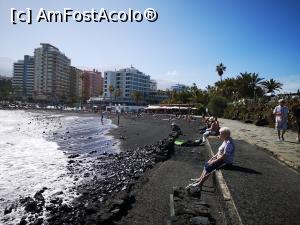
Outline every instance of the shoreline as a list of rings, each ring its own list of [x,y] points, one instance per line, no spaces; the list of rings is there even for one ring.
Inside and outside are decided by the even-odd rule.
[[[132,125],[124,126],[126,129],[127,141],[129,148],[118,153],[111,153],[103,152],[96,157],[83,159],[80,154],[68,154],[66,149],[61,149],[68,158],[67,169],[73,177],[75,182],[82,178],[86,180],[76,185],[72,189],[77,193],[75,199],[68,203],[64,202],[63,198],[66,193],[58,190],[57,194],[46,202],[43,195],[47,187],[43,188],[30,196],[24,196],[17,205],[25,207],[26,212],[18,224],[22,225],[26,223],[60,225],[64,223],[78,224],[82,224],[83,221],[87,221],[86,224],[95,224],[102,220],[104,224],[119,218],[125,213],[127,208],[134,202],[134,196],[130,193],[131,189],[140,178],[143,177],[145,171],[153,167],[158,162],[166,160],[169,157],[173,144],[171,146],[166,139],[170,132],[169,121],[166,121],[165,125],[166,129],[165,134],[158,132],[159,126],[156,127],[152,134],[156,134],[155,141],[148,136],[142,137],[145,132],[137,132],[137,130],[144,127],[143,125]],[[106,132],[105,136],[109,135],[114,137],[113,142],[119,141],[118,137],[120,130],[113,128]],[[67,140],[67,136],[71,136],[71,132],[67,131],[60,134],[56,134]],[[17,206],[11,206],[6,209],[5,213],[9,214]],[[137,137],[131,138],[128,134],[128,132]],[[147,118],[144,122],[150,127]],[[160,126],[160,120],[156,121]],[[75,114],[69,114],[67,116],[71,116]],[[94,152],[89,152],[89,154],[94,154]],[[80,175],[76,179],[76,174]],[[38,113],[44,114],[39,111]]]

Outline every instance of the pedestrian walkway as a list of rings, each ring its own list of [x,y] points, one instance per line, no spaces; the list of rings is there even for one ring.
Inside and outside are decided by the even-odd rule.
[[[253,144],[271,152],[276,158],[290,166],[300,170],[300,143],[295,140],[297,135],[295,132],[288,130],[285,135],[285,142],[277,142],[277,131],[273,128],[256,126],[252,124],[246,124],[242,122],[233,120],[223,119],[219,119],[221,126],[226,126],[230,128],[232,132],[232,137],[237,140],[244,140],[251,144]]]
[[[298,225],[300,220],[300,176],[297,171],[282,164],[260,148],[240,140],[235,140],[235,144],[236,148],[234,166],[231,168],[221,170],[239,214],[243,225]],[[209,141],[214,152],[216,152],[221,142],[219,139],[210,138]]]

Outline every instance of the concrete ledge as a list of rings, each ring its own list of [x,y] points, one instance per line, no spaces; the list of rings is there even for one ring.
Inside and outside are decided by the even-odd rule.
[[[221,193],[225,202],[225,206],[228,212],[228,214],[227,212],[229,219],[228,224],[233,225],[243,225],[243,224],[237,209],[231,195],[228,187],[221,171],[222,170],[218,170],[213,174],[214,178],[214,182],[215,181],[217,185],[216,185],[218,189]],[[206,146],[208,150],[210,156],[211,158],[214,154],[211,147],[208,138],[205,143]]]

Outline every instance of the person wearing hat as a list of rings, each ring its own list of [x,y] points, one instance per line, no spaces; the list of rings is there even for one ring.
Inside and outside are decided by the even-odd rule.
[[[275,116],[275,128],[277,129],[278,133],[278,141],[284,141],[284,135],[287,129],[288,121],[288,115],[289,111],[287,107],[284,105],[285,103],[283,99],[281,99],[277,102],[279,102],[279,105],[275,107],[273,111],[273,115]]]

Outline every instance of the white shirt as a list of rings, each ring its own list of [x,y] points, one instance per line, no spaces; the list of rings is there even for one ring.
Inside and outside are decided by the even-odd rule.
[[[285,106],[281,106],[279,105],[275,107],[273,111],[273,114],[277,113],[276,114],[278,115],[275,115],[275,121],[278,122],[287,122],[288,116],[288,112],[289,112],[287,107]]]
[[[225,163],[230,164],[232,164],[233,163],[235,147],[233,141],[231,137],[229,140],[223,142],[221,146],[219,147],[217,155],[220,156],[224,154],[225,152],[226,158]]]

